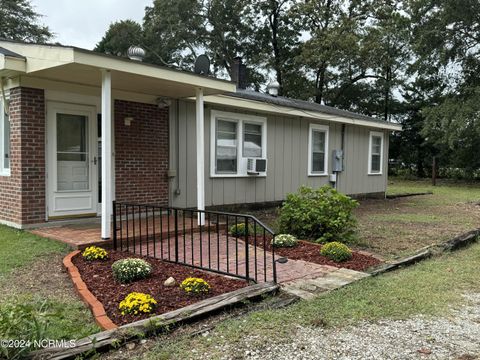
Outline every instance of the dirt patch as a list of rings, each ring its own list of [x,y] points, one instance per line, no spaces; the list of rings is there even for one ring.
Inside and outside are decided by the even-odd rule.
[[[352,257],[350,260],[338,263],[331,260],[320,254],[321,245],[307,242],[305,241],[300,241],[297,246],[288,248],[275,248],[275,255],[286,257],[293,260],[301,260],[322,265],[327,265],[341,268],[345,268],[358,271],[363,271],[373,266],[380,264],[380,260],[373,257],[361,254],[355,251],[352,252]],[[267,251],[272,251],[272,247],[270,240],[266,241],[264,247],[263,238],[257,238],[256,246],[261,248],[265,247]],[[255,237],[249,237],[249,242],[251,245],[255,245]]]
[[[71,281],[62,264],[63,254],[51,254],[41,256],[27,266],[16,269],[10,274],[0,280],[0,286],[2,290],[0,293],[0,302],[7,299],[12,296],[29,296],[34,294],[42,298],[54,298],[60,301],[71,301],[77,299]]]
[[[132,257],[132,254],[112,251],[109,255],[109,260],[103,261],[86,262],[80,255],[75,256],[72,261],[79,271],[88,288],[103,305],[108,316],[116,325],[121,325],[178,309],[207,298],[236,290],[246,286],[246,281],[237,280],[175,264],[170,263],[155,259],[135,255],[134,258],[142,258],[148,261],[153,267],[152,275],[148,278],[128,284],[120,284],[112,276],[111,265],[117,260]],[[118,309],[119,304],[130,292],[140,292],[152,295],[158,303],[154,313],[136,316],[132,315],[121,315]],[[164,281],[171,276],[179,283],[188,277],[201,277],[210,284],[211,290],[206,296],[192,296],[185,293],[178,285],[171,287],[164,286]]]

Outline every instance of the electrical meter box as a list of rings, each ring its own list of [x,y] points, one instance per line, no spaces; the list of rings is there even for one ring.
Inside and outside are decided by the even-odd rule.
[[[343,156],[344,158],[343,150],[339,149],[334,149],[336,150],[333,150],[332,172],[342,172],[343,170]]]

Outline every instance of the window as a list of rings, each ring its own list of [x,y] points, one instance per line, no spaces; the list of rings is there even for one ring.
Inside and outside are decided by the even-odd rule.
[[[237,122],[228,120],[218,119],[216,125],[216,173],[237,173],[237,140],[238,136],[237,129]]]
[[[383,153],[383,144],[384,134],[380,132],[370,132],[369,149],[369,164],[368,175],[382,175]]]
[[[309,135],[308,174],[310,176],[322,176],[327,175],[328,171],[328,136],[329,130],[328,126],[321,125],[317,124],[310,124]]]
[[[258,124],[244,123],[243,140],[243,156],[248,158],[249,157],[262,157],[262,125]]]
[[[0,162],[0,175],[6,176],[10,175],[10,123],[8,114],[5,113],[5,106],[3,100],[0,100]]]
[[[211,118],[211,155],[211,177],[228,177],[247,176],[247,158],[266,158],[266,119],[261,117],[240,114],[217,111],[212,111]]]

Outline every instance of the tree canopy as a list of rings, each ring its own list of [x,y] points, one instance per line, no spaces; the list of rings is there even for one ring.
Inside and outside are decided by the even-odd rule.
[[[32,6],[28,0],[0,0],[0,38],[30,42],[43,43],[51,39],[53,35],[47,26],[41,25],[39,21],[42,16],[35,12]]]
[[[271,80],[279,82],[281,95],[308,100],[381,118],[403,124],[406,131],[392,135],[391,154],[422,176],[428,169],[432,156],[441,156],[445,165],[476,169],[480,167],[480,159],[476,155],[480,149],[480,127],[478,118],[480,103],[480,2],[476,0],[234,0],[156,0],[146,9],[142,25],[127,20],[112,24],[95,50],[124,55],[129,45],[142,45],[147,53],[146,61],[191,70],[196,56],[205,53],[212,59],[214,76],[229,78],[232,60],[240,55],[247,65],[250,86],[260,91]]]

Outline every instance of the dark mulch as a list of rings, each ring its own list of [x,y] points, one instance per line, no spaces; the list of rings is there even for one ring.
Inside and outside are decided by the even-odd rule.
[[[245,281],[237,280],[187,267],[129,253],[110,251],[108,260],[88,262],[84,260],[80,254],[74,257],[72,261],[78,268],[82,278],[88,288],[103,305],[107,314],[115,324],[120,325],[147,318],[153,315],[161,314],[181,308],[204,299],[239,289],[248,285]],[[152,277],[124,285],[116,282],[112,275],[111,266],[114,261],[129,257],[142,258],[148,261],[153,267]],[[130,292],[140,292],[152,295],[158,303],[154,313],[142,315],[121,315],[118,309],[119,304]],[[187,277],[200,277],[209,283],[211,287],[209,294],[201,296],[190,296],[177,286]],[[164,281],[171,276],[179,283],[173,287],[163,286]]]
[[[373,257],[365,255],[352,251],[352,257],[350,260],[338,263],[331,260],[320,254],[321,245],[300,240],[297,246],[289,248],[275,248],[275,254],[284,257],[295,260],[301,260],[318,264],[339,267],[359,271],[363,271],[373,266],[380,264],[381,261]],[[265,243],[265,247],[267,251],[272,251],[272,246],[269,238]],[[263,238],[257,237],[257,247],[264,248]],[[249,243],[253,245],[254,243],[254,237],[249,237]]]

